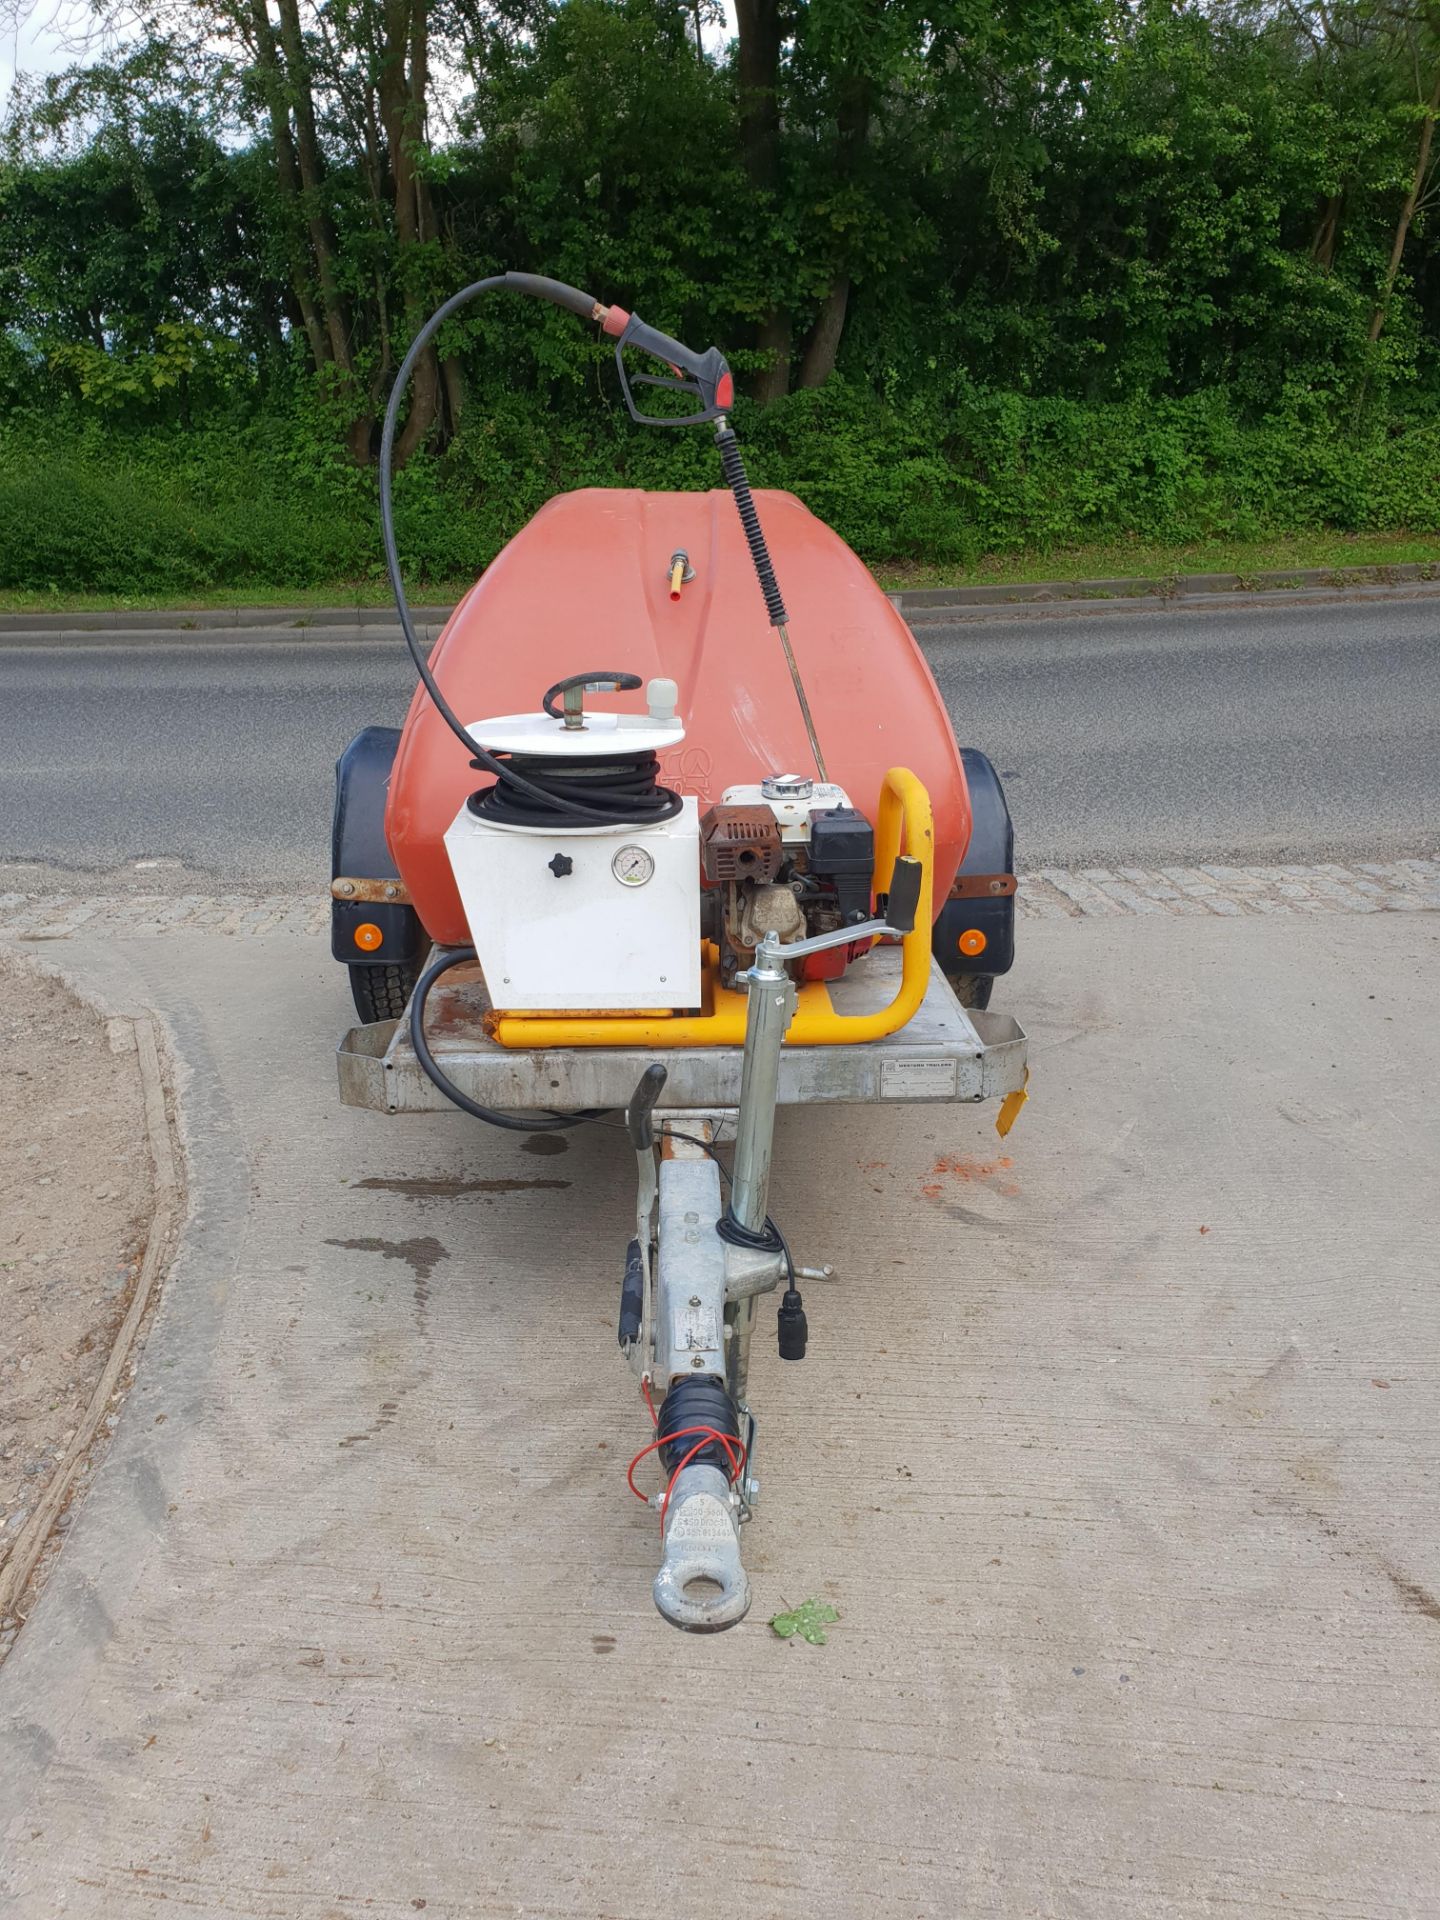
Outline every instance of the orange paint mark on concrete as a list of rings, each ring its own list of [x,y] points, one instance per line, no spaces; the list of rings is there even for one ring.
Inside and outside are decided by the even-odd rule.
[[[954,1181],[985,1184],[994,1192],[1006,1197],[1015,1197],[1020,1191],[1018,1181],[1005,1177],[1013,1167],[1013,1157],[1003,1156],[987,1161],[969,1159],[951,1155],[942,1155],[935,1160],[930,1172],[932,1179],[920,1187],[921,1196],[931,1199],[938,1198],[944,1190],[944,1182],[932,1176],[945,1176]]]
[[[1014,1160],[1009,1156],[1004,1156],[992,1161],[978,1161],[943,1155],[934,1162],[931,1172],[935,1174],[948,1174],[964,1180],[990,1180],[1001,1171],[1011,1169]]]

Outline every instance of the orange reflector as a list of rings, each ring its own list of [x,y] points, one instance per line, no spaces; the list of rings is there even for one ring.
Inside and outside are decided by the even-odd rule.
[[[960,951],[969,957],[977,956],[984,951],[988,943],[986,934],[978,929],[968,929],[960,935],[957,943]]]
[[[380,928],[373,923],[363,923],[356,927],[353,937],[356,945],[364,951],[371,952],[379,948],[383,941],[383,934]]]
[[[1027,1066],[1025,1080],[1020,1089],[1014,1090],[1004,1097],[995,1123],[997,1134],[1003,1138],[1008,1135],[1028,1098],[1028,1087],[1029,1071]]]

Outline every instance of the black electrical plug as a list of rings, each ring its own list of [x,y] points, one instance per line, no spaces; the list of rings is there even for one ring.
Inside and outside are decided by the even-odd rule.
[[[808,1326],[800,1292],[791,1284],[784,1293],[777,1317],[777,1325],[779,1357],[786,1361],[799,1361],[805,1359],[808,1339]]]

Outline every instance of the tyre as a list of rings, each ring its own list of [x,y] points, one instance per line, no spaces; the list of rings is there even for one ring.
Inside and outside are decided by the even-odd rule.
[[[349,964],[348,969],[353,998],[361,1021],[365,1024],[401,1018],[424,965],[419,961],[406,961],[396,964]]]
[[[988,1008],[994,983],[994,975],[958,974],[947,976],[951,987],[960,1003],[965,1009],[982,1010]]]

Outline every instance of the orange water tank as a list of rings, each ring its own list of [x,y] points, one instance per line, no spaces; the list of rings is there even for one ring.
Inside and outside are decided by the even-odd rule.
[[[814,763],[778,635],[771,629],[731,494],[587,489],[555,497],[513,538],[457,607],[430,656],[433,675],[463,723],[538,707],[546,687],[573,673],[608,670],[675,679],[687,738],[661,762],[664,783],[713,804],[727,787],[778,772],[815,773]],[[762,491],[755,495],[790,619],[789,630],[830,777],[873,822],[883,774],[892,766],[908,766],[930,790],[936,826],[934,898],[942,906],[970,836],[970,805],[954,735],[935,682],[909,630],[862,563],[839,537],[790,494]],[[416,689],[387,795],[386,834],[397,867],[431,939],[454,946],[470,939],[442,837],[469,792],[486,783],[421,689]],[[678,549],[687,552],[696,577],[671,600],[669,562]],[[598,705],[644,712],[643,694],[591,696]]]

